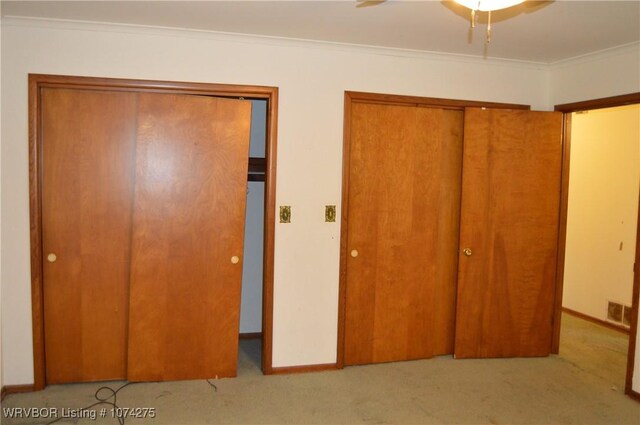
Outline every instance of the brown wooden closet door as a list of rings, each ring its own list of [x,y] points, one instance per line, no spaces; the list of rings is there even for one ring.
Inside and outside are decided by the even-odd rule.
[[[453,342],[462,144],[462,111],[416,107],[353,103],[351,111],[346,288],[344,362],[349,365],[424,358],[453,352]]]
[[[137,164],[133,222],[128,377],[130,381],[151,380],[174,380],[236,376],[241,280],[251,102],[199,96],[158,94],[139,94]]]
[[[480,109],[470,108],[465,111],[463,175],[455,351],[456,358],[482,357],[546,356],[550,353],[555,286],[561,177],[562,135],[562,113]],[[469,257],[463,252],[466,247],[472,250]]]
[[[136,94],[119,92],[48,89],[42,91],[41,124],[43,162],[42,190],[43,249],[44,255],[43,274],[46,380],[48,384],[73,382],[124,379],[126,375],[126,347],[131,219],[134,171]]]

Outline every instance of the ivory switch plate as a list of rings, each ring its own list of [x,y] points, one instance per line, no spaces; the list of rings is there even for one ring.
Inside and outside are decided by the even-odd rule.
[[[291,221],[291,206],[280,206],[280,223],[290,223]]]
[[[335,222],[336,220],[336,206],[334,205],[326,205],[325,208],[325,222]]]

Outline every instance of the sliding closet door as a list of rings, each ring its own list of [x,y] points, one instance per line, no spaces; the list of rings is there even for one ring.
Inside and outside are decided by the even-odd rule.
[[[126,339],[128,299],[130,241],[136,130],[135,121],[137,95],[133,93],[46,88],[41,93],[42,184],[43,275],[46,380],[48,384],[121,379],[126,378]]]
[[[349,165],[344,363],[348,365],[424,358],[453,352],[453,341],[462,143],[462,111],[407,106],[353,103],[351,109]]]
[[[561,113],[480,109],[469,108],[465,112],[463,176],[455,350],[457,358],[476,357],[546,356],[550,353],[555,286],[561,177],[562,133],[562,117]]]
[[[242,262],[251,102],[200,96],[160,94],[139,94],[136,176],[133,221],[128,376],[128,380],[173,380],[236,376]]]

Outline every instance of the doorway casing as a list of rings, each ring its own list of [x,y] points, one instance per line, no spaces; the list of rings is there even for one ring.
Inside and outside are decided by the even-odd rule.
[[[555,315],[552,345],[552,353],[559,354],[562,301],[564,278],[564,267],[566,243],[568,203],[571,136],[571,114],[575,112],[636,104],[640,104],[640,92],[565,104],[555,105],[555,111],[564,112],[564,146],[563,157],[559,239],[558,244],[558,255],[556,279]],[[636,245],[632,299],[631,321],[629,331],[629,342],[627,360],[627,368],[624,393],[640,402],[640,393],[632,390],[632,379],[634,371],[635,353],[637,342],[637,335],[640,286],[640,274],[638,268],[640,264],[640,208],[639,211],[639,219],[636,234]]]
[[[42,136],[40,130],[41,107],[40,96],[42,88],[57,88],[111,91],[131,91],[153,93],[164,93],[266,100],[268,104],[267,114],[265,189],[264,240],[262,324],[262,369],[264,374],[272,374],[272,344],[275,212],[278,88],[261,86],[136,80],[35,74],[29,74],[29,182],[31,283],[34,370],[34,390],[44,389],[46,382],[45,376],[46,364],[44,341],[42,219]]]
[[[347,263],[349,256],[347,248],[349,207],[349,195],[351,136],[351,127],[352,107],[353,103],[365,103],[404,106],[427,107],[464,111],[466,107],[526,110],[531,110],[529,105],[478,101],[435,98],[349,91],[345,91],[344,100],[343,166],[341,222],[340,255],[339,293],[338,316],[337,361],[336,368],[343,368],[345,364],[345,335],[347,287]]]

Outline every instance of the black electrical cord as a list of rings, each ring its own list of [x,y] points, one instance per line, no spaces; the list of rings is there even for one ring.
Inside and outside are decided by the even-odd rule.
[[[217,386],[211,382],[211,380],[210,379],[206,379],[206,381],[214,390],[214,392],[217,392],[218,390]]]

